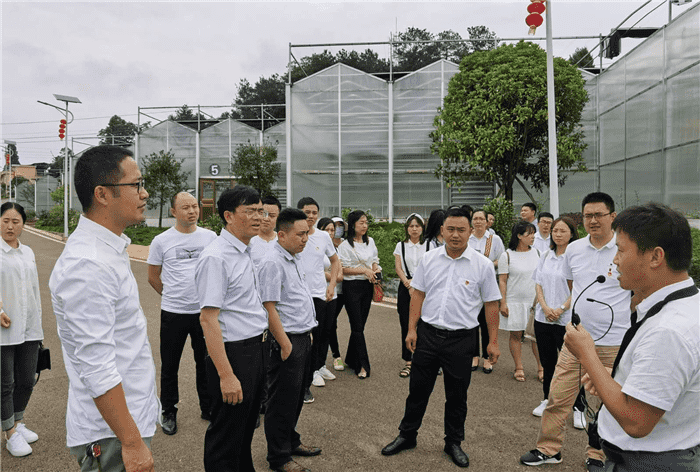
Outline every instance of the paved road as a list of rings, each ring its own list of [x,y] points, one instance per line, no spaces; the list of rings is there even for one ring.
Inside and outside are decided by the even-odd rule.
[[[314,472],[355,471],[408,471],[419,470],[454,471],[458,469],[442,451],[443,431],[444,388],[439,379],[418,438],[418,448],[392,457],[381,457],[380,449],[396,436],[408,389],[408,381],[397,376],[402,365],[399,348],[399,327],[396,311],[393,307],[373,305],[366,331],[373,376],[362,382],[348,371],[339,373],[338,379],[321,388],[312,387],[317,402],[304,407],[298,427],[304,443],[322,447],[324,452],[318,457],[298,460]],[[529,346],[523,346],[528,382],[518,383],[512,379],[512,362],[507,346],[507,336],[499,336],[502,358],[492,374],[474,373],[469,391],[469,409],[463,446],[471,458],[471,470],[490,472],[530,470],[518,463],[518,456],[534,447],[540,421],[529,413],[541,400],[541,385],[536,379],[535,365]],[[52,352],[53,369],[44,373],[32,396],[25,416],[27,425],[39,434],[40,440],[33,445],[34,453],[26,458],[12,458],[2,443],[1,466],[3,471],[23,472],[36,471],[78,471],[76,462],[65,447],[65,413],[68,383],[62,359],[48,288],[50,273],[63,247],[61,243],[25,232],[22,238],[36,253],[40,278],[45,342]],[[157,471],[202,471],[203,438],[207,423],[200,419],[194,384],[194,363],[187,345],[180,371],[181,404],[178,417],[179,431],[174,437],[166,436],[158,429],[152,445]],[[147,317],[149,334],[158,372],[160,368],[158,345],[160,299],[147,283],[146,263],[134,261],[131,266],[140,286],[141,302]],[[586,434],[573,429],[569,418],[567,438],[562,452],[565,460],[561,465],[544,467],[551,470],[582,471]],[[259,428],[252,443],[256,470],[267,471],[266,446],[263,430]],[[340,316],[338,330],[343,353],[349,336],[349,326],[344,312]]]

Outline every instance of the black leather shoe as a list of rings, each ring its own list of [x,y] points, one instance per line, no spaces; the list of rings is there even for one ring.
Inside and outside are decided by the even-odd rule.
[[[322,451],[322,449],[318,447],[308,446],[301,444],[295,448],[291,451],[291,455],[308,457],[320,455]]]
[[[163,413],[162,418],[162,428],[163,432],[167,435],[173,435],[177,433],[177,427],[176,416],[177,410],[171,412]]]
[[[469,458],[467,454],[462,450],[459,444],[445,444],[444,450],[451,458],[456,465],[460,467],[469,467]]]
[[[416,439],[409,439],[399,435],[390,443],[381,450],[382,455],[389,456],[394,455],[404,450],[415,448],[417,444]]]

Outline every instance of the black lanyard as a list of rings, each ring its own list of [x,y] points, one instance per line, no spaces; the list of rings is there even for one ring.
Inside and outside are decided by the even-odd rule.
[[[625,334],[616,357],[611,375],[614,377],[618,367],[621,358],[636,333],[644,323],[646,321],[653,316],[654,316],[669,302],[684,298],[690,297],[698,293],[699,291],[697,287],[693,285],[676,291],[670,294],[663,300],[654,305],[648,312],[647,314],[641,321],[637,322],[637,313],[636,311],[631,314],[631,326]]]

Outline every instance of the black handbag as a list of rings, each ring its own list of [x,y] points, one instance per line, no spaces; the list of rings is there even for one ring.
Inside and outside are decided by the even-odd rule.
[[[38,360],[36,372],[37,376],[35,383],[39,381],[40,374],[42,370],[51,369],[51,361],[50,352],[49,348],[44,347],[42,342],[39,346]]]

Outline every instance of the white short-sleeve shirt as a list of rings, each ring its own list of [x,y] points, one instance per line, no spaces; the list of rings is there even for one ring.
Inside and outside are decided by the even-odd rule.
[[[306,245],[300,256],[306,275],[306,282],[310,290],[313,297],[325,300],[326,289],[328,285],[325,278],[324,263],[324,256],[330,258],[336,254],[335,248],[328,233],[317,229],[313,234],[309,235]]]
[[[477,316],[484,302],[500,300],[501,296],[496,280],[493,263],[468,246],[458,258],[454,259],[447,255],[445,246],[428,251],[420,262],[412,281],[412,287],[425,293],[425,298],[421,310],[421,320],[438,328],[447,330],[470,329],[478,326]]]
[[[599,249],[592,246],[589,235],[569,244],[564,255],[565,259],[564,269],[567,280],[573,280],[572,292],[572,307],[580,317],[581,322],[589,333],[599,346],[619,346],[625,333],[630,326],[630,311],[631,291],[621,289],[618,279],[619,273],[613,260],[617,252],[616,241],[616,235],[605,245]],[[576,303],[577,296],[600,275],[605,277],[604,283],[594,283]],[[609,309],[600,303],[588,302],[588,298],[609,304],[614,312],[614,318],[612,326],[610,326],[612,315]]]
[[[628,435],[604,406],[598,415],[600,437],[626,451],[651,451],[656,452],[686,449],[696,446],[700,443],[700,294],[670,302],[641,326],[622,355],[614,378],[622,387],[622,392],[645,403],[665,411],[659,422],[646,437],[634,438]],[[650,295],[637,305],[638,320],[642,320],[651,307],[675,291],[694,285],[691,278],[684,281],[667,286]]]
[[[373,263],[379,264],[378,250],[372,237],[368,237],[368,243],[360,243],[355,241],[353,246],[345,239],[338,247],[338,255],[344,268],[355,268],[362,267],[371,268]],[[366,275],[362,274],[356,275],[344,275],[344,281],[355,280],[367,280]]]
[[[486,257],[493,262],[496,261],[505,250],[503,243],[500,237],[494,233],[490,233],[486,232],[482,238],[477,238],[473,233],[469,238],[468,245],[480,254],[484,255],[486,246],[489,236],[493,235],[490,252]]]
[[[420,261],[426,252],[426,243],[420,243],[416,244],[409,241],[407,242],[398,242],[393,253],[394,255],[398,255],[401,259],[401,265],[405,273],[407,266],[412,278]],[[404,244],[405,260],[402,254],[402,244]]]
[[[551,236],[550,234],[545,238],[541,235],[539,231],[536,231],[534,240],[533,247],[539,250],[540,254],[543,254],[549,250],[550,250]]]
[[[249,244],[251,256],[256,269],[259,269],[261,263],[266,256],[274,247],[275,243],[278,239],[276,233],[275,236],[272,240],[268,241],[262,238],[258,235],[254,236],[250,241]]]
[[[532,277],[533,280],[542,287],[543,294],[547,305],[554,309],[558,308],[564,304],[570,295],[570,292],[565,274],[564,265],[565,261],[564,254],[557,256],[554,250],[549,250],[542,255]],[[535,320],[542,323],[559,325],[564,326],[571,320],[571,309],[562,313],[558,320],[551,322],[547,320],[540,304],[538,303],[536,309]]]
[[[214,232],[205,228],[197,227],[193,233],[183,233],[172,227],[154,238],[150,246],[147,262],[148,264],[162,267],[161,278],[163,285],[161,308],[172,313],[195,314],[200,312],[199,301],[194,281],[194,274],[197,260],[205,247],[218,237]]]
[[[218,238],[205,248],[198,261],[195,272],[195,281],[200,302],[200,308],[211,307],[220,309],[218,320],[224,342],[239,341],[260,335],[268,326],[267,313],[263,306],[258,289],[259,285],[251,256],[249,247],[224,228]]]

